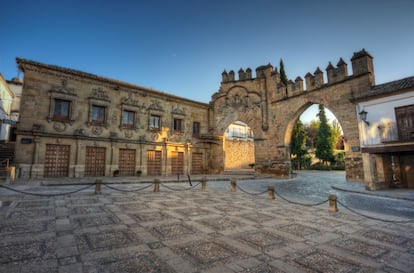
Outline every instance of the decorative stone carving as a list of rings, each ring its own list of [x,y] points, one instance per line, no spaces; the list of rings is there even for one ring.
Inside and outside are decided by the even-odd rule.
[[[185,116],[186,114],[183,108],[179,108],[181,107],[177,104],[173,109],[172,112],[173,115],[180,115]]]
[[[92,132],[93,134],[98,136],[102,134],[103,132],[103,128],[101,127],[95,126],[93,127],[92,128]]]
[[[126,138],[132,138],[133,136],[133,132],[129,130],[124,130],[124,134]]]
[[[76,93],[74,88],[69,88],[67,85],[68,82],[67,79],[63,78],[61,80],[61,85],[52,85],[52,87],[50,91],[53,92],[62,93],[72,95],[76,95]]]
[[[107,93],[108,92],[104,90],[100,87],[92,89],[91,99],[92,98],[100,100],[109,101],[110,101],[110,99]]]
[[[113,114],[111,118],[112,122],[115,123],[118,121],[118,116],[115,114]]]
[[[127,97],[122,97],[121,100],[121,104],[123,104],[131,106],[140,107],[138,108],[142,107],[139,103],[139,101],[138,100],[134,100],[132,94],[133,93],[129,93]]]
[[[161,105],[159,101],[155,100],[152,100],[152,102],[150,106],[149,105],[148,110],[153,110],[161,112],[164,112],[164,110]]]
[[[224,98],[224,102],[220,105],[219,109],[219,113],[222,113],[230,108],[234,111],[240,112],[259,111],[261,106],[262,101],[260,97],[256,94],[248,94],[244,95],[239,93],[237,93],[233,95],[228,95]]]
[[[44,126],[40,124],[33,124],[32,129],[33,132],[44,132],[45,130]]]
[[[75,130],[74,135],[79,136],[84,136],[85,134],[85,133],[83,128],[79,128]]]
[[[64,132],[66,129],[66,124],[62,122],[55,122],[53,125],[54,130],[58,132]]]

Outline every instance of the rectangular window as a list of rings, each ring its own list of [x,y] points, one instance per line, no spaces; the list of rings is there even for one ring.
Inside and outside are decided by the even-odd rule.
[[[150,129],[155,130],[159,130],[160,128],[161,123],[161,119],[160,116],[152,115],[150,117]]]
[[[174,128],[173,129],[175,133],[182,133],[183,131],[183,121],[184,120],[175,118],[174,121],[174,125],[173,123]]]
[[[200,122],[193,122],[193,135],[200,135]]]
[[[134,127],[135,119],[135,112],[131,111],[124,110],[122,116],[122,125],[123,127],[132,128]]]
[[[104,123],[105,121],[106,113],[106,109],[104,106],[92,105],[92,122],[95,123]]]
[[[53,119],[64,120],[69,120],[70,114],[70,106],[71,102],[67,100],[55,99],[54,102],[54,106]]]

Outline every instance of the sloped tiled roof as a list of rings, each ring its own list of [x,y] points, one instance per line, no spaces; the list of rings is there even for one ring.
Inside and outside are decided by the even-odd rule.
[[[373,86],[371,89],[370,95],[377,95],[384,94],[396,91],[412,88],[414,89],[414,76],[410,77],[382,84]]]

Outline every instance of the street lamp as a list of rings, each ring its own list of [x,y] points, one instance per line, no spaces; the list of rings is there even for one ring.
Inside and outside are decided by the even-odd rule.
[[[359,114],[362,121],[363,121],[369,126],[370,124],[367,120],[367,115],[368,113],[364,110],[362,110]]]

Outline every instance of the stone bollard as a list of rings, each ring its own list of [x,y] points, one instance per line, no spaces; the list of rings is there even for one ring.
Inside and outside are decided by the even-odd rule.
[[[271,185],[269,185],[268,188],[268,199],[272,200],[275,199],[274,187]]]
[[[201,181],[202,189],[202,191],[206,191],[207,188],[206,177],[204,176]]]
[[[331,194],[328,196],[329,204],[329,211],[336,212],[338,211],[337,202],[337,196],[333,194]]]
[[[236,184],[237,186],[236,181],[235,179],[231,179],[230,182],[231,187],[230,190],[232,192],[236,192]]]
[[[153,192],[159,192],[160,190],[160,180],[158,179],[154,179],[154,188]]]
[[[96,179],[95,184],[95,194],[101,194],[101,186],[102,180],[100,179]]]

